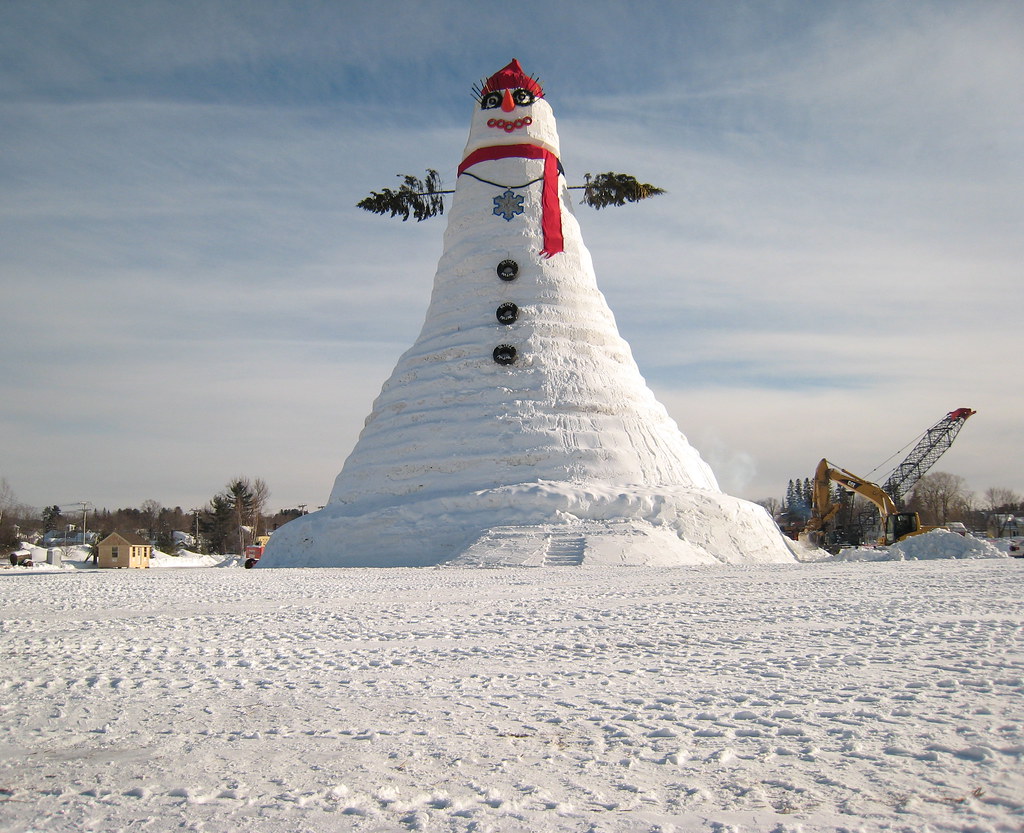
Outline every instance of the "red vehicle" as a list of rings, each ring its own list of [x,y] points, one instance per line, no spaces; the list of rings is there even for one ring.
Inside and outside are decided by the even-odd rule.
[[[244,567],[247,569],[251,569],[259,561],[263,554],[264,550],[264,546],[260,545],[251,545],[245,547],[244,555],[245,555]]]

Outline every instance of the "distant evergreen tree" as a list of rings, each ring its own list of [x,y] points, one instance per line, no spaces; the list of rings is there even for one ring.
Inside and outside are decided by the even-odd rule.
[[[802,480],[798,479],[788,481],[785,504],[785,509],[792,520],[801,520],[806,521],[812,515],[812,490],[810,480],[806,478]]]
[[[254,528],[255,521],[253,507],[255,496],[251,483],[245,478],[235,478],[228,485],[227,496],[231,504],[238,533],[239,554],[243,552],[246,545],[252,542],[255,533]]]
[[[44,532],[48,532],[57,529],[63,525],[63,518],[61,510],[58,505],[54,505],[45,507],[42,513],[41,518],[44,528]]]
[[[175,544],[173,532],[170,527],[165,524],[158,528],[154,541],[154,545],[161,551],[169,553],[174,553],[175,549]]]
[[[229,495],[223,491],[212,498],[207,508],[200,516],[200,530],[211,551],[222,554],[229,552],[236,543],[236,528],[234,507]]]

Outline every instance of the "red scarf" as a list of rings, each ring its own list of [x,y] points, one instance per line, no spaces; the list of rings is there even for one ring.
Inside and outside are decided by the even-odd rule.
[[[558,178],[560,166],[557,156],[552,152],[538,145],[526,144],[514,144],[483,147],[472,152],[463,160],[458,169],[460,175],[468,168],[480,162],[515,157],[544,160],[543,188],[542,193],[542,226],[544,245],[541,254],[546,258],[563,251],[563,242],[561,212],[558,195]]]

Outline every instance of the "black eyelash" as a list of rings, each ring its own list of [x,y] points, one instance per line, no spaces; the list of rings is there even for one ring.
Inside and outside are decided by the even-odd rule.
[[[479,82],[475,83],[471,89],[472,95],[479,105],[482,98],[484,89],[487,83],[487,79],[483,79]],[[528,77],[537,84],[539,88],[543,91],[543,85],[538,77],[528,76]],[[543,98],[544,96],[543,92],[539,93],[534,93],[535,99]]]

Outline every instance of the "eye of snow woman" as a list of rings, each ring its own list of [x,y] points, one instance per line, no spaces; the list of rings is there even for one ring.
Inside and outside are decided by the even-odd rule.
[[[480,104],[482,110],[495,109],[501,107],[504,97],[504,91],[491,91],[483,95]],[[511,94],[513,102],[517,106],[528,106],[532,104],[536,101],[536,95],[531,91],[524,88],[516,88]]]

